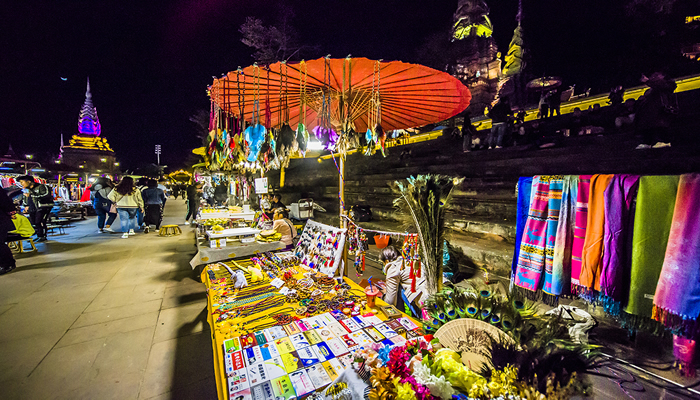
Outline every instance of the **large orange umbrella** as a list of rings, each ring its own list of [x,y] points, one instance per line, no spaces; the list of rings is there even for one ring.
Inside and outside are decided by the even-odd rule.
[[[385,131],[415,127],[437,122],[452,117],[468,107],[471,97],[469,90],[457,79],[448,74],[424,66],[396,61],[386,62],[357,58],[335,59],[322,58],[298,63],[286,63],[280,62],[264,67],[256,65],[230,72],[220,79],[215,79],[210,89],[211,99],[227,113],[273,127],[279,127],[286,122],[293,128],[301,121],[310,129],[316,126],[325,126],[341,131],[352,128],[359,132],[374,128],[379,122]]]

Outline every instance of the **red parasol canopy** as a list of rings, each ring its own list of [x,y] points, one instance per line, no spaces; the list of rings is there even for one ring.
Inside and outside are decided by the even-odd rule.
[[[321,116],[330,115],[330,125],[337,130],[343,130],[343,126],[352,127],[359,133],[380,122],[384,130],[410,128],[437,122],[452,117],[468,107],[471,97],[469,90],[457,79],[448,74],[424,66],[396,61],[384,62],[360,58],[333,59],[321,58],[316,60],[297,63],[287,63],[279,62],[266,67],[254,65],[241,70],[229,72],[226,76],[215,80],[210,89],[211,99],[226,112],[238,116],[242,115],[247,122],[257,118],[262,123],[277,128],[287,121],[293,128],[301,121],[310,129],[323,124]]]

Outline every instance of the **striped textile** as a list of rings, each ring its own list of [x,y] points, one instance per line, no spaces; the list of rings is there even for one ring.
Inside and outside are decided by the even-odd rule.
[[[520,247],[525,226],[529,212],[530,201],[532,189],[533,177],[520,177],[517,186],[517,201],[516,224],[515,250],[512,264],[511,281],[514,281],[514,277],[516,272],[520,250]]]
[[[578,176],[574,175],[566,175],[563,180],[561,206],[559,221],[557,228],[554,251],[554,255],[551,275],[546,275],[543,290],[545,293],[556,296],[570,293],[571,275],[571,256],[573,243],[577,195],[578,189]]]
[[[559,222],[564,180],[564,175],[556,175],[550,177],[548,197],[547,223],[546,234],[545,257],[545,276],[543,286],[544,291],[551,294],[551,287],[556,237]]]
[[[579,281],[581,269],[583,245],[584,245],[587,222],[589,191],[591,175],[580,175],[578,183],[577,198],[575,218],[574,233],[572,248],[571,277],[571,289],[573,294],[580,293],[580,281]]]

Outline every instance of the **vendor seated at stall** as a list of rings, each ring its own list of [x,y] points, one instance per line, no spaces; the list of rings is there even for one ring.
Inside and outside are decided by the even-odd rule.
[[[11,216],[15,229],[8,232],[6,242],[10,242],[17,241],[30,238],[35,232],[34,228],[28,218],[23,215],[19,213],[16,213]]]
[[[404,265],[404,261],[400,253],[392,244],[383,249],[379,259],[384,263],[383,271],[386,276],[386,288],[384,300],[387,304],[393,305],[397,305],[397,298],[400,297],[399,289],[402,288],[405,296],[415,309],[421,308],[419,302],[423,296],[422,295],[426,290],[426,275],[423,270],[420,278],[416,278],[416,291],[412,293],[411,289],[410,266]]]
[[[281,201],[281,195],[279,194],[274,194],[272,198],[271,208],[274,210],[278,209],[279,208],[286,208],[286,207]]]
[[[285,250],[291,250],[293,247],[293,240],[297,235],[296,229],[293,224],[288,218],[288,211],[284,208],[277,208],[274,212],[274,217],[273,230],[282,235],[280,241],[286,245]]]

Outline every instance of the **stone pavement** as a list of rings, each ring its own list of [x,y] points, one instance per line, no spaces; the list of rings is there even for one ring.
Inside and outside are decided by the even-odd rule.
[[[49,242],[37,245],[39,252],[17,256],[17,270],[0,277],[0,399],[216,399],[209,326],[206,322],[206,300],[204,286],[195,280],[188,262],[194,252],[193,232],[183,225],[183,235],[174,237],[159,237],[157,233],[139,234],[123,240],[119,234],[97,233],[96,219],[92,217],[66,230],[66,235],[49,236]],[[170,198],[167,203],[164,223],[183,224],[185,212],[184,200]]]

